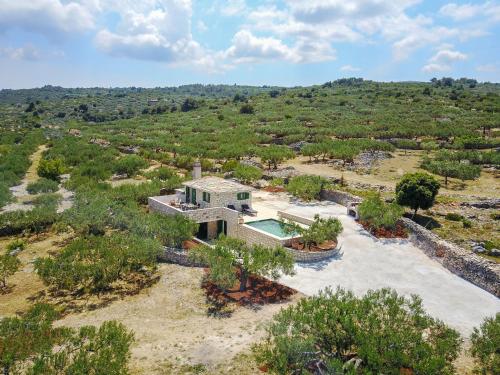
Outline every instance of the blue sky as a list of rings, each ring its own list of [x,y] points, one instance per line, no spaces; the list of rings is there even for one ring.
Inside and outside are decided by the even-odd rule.
[[[242,0],[215,1],[181,0],[0,0],[0,88],[27,88],[50,84],[68,87],[169,86],[193,83],[215,83],[288,86],[316,84],[342,77],[356,76],[380,81],[427,80],[435,76],[472,77],[482,81],[500,82],[500,1],[338,0],[262,0],[258,1]]]

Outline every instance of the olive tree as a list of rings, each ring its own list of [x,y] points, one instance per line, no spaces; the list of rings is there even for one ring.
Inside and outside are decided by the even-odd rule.
[[[91,326],[84,326],[77,330],[63,327],[53,327],[53,322],[58,318],[58,314],[51,306],[44,304],[35,304],[23,317],[12,317],[0,319],[0,366],[3,370],[4,375],[12,373],[27,373],[32,375],[81,374],[99,374],[122,375],[128,374],[127,363],[130,357],[130,346],[133,341],[133,334],[127,330],[125,326],[115,321],[106,321],[98,328]]]
[[[19,259],[15,255],[11,255],[8,252],[0,256],[0,278],[1,288],[3,289],[7,287],[7,278],[11,276],[19,270],[21,263]]]
[[[281,310],[273,319],[267,330],[267,336],[264,342],[253,348],[258,362],[266,366],[272,374],[399,374],[403,372],[418,374],[450,374],[454,372],[453,361],[457,358],[461,341],[459,333],[425,313],[421,299],[415,295],[410,298],[399,296],[395,291],[388,289],[369,291],[362,297],[356,297],[352,292],[339,289],[335,292],[328,288],[317,295],[302,299],[298,303]]]
[[[398,220],[402,215],[405,210],[395,202],[388,204],[383,201],[379,193],[370,193],[358,207],[358,212],[360,220],[365,221],[371,226],[377,228],[383,227],[389,229],[394,228]]]
[[[500,313],[497,313],[495,317],[490,317],[485,319],[479,328],[475,328],[471,336],[471,353],[476,362],[476,369],[479,374],[500,374]]]
[[[214,247],[199,247],[191,250],[190,256],[194,259],[206,263],[210,268],[210,272],[209,276],[210,280],[220,287],[226,289],[231,287],[239,280],[239,291],[246,291],[247,287],[248,277],[252,274],[277,279],[281,273],[288,275],[293,274],[294,259],[283,247],[278,246],[274,248],[257,245],[247,245],[245,241],[234,238],[226,237],[222,237],[215,242]],[[235,271],[239,268],[239,272]]]
[[[292,221],[282,222],[282,228],[288,235],[292,235],[300,236],[300,241],[303,242],[306,249],[311,249],[311,246],[317,246],[327,241],[333,241],[337,242],[337,237],[343,230],[343,226],[339,219],[330,217],[321,219],[319,215],[315,215],[313,223],[305,228]]]
[[[321,190],[328,186],[330,184],[328,180],[323,177],[314,175],[301,175],[292,178],[286,187],[286,190],[291,194],[301,199],[308,201],[315,199],[319,199],[320,197]]]
[[[234,177],[239,180],[245,183],[250,183],[260,179],[262,176],[262,171],[260,168],[253,166],[249,165],[239,164],[234,170]]]
[[[434,203],[436,195],[437,196],[440,186],[439,182],[432,176],[426,173],[412,173],[408,174],[405,174],[396,186],[396,200],[398,204],[409,207],[414,210],[414,215],[416,215],[418,209],[429,209]]]
[[[270,146],[261,148],[260,153],[261,160],[268,165],[268,169],[271,169],[272,165],[276,170],[278,166],[284,161],[293,158],[295,155],[293,151],[289,148],[285,146],[272,145]]]

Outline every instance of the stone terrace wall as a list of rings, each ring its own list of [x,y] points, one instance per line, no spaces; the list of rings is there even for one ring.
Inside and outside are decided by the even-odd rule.
[[[313,220],[296,215],[295,215],[281,211],[276,212],[281,219],[287,219],[296,222],[306,225],[310,225],[313,224],[314,220]]]
[[[426,255],[438,261],[445,267],[452,272],[500,298],[500,264],[485,259],[460,247],[445,241],[433,233],[418,224],[407,218],[402,218],[401,221],[410,233],[410,241],[423,250]]]
[[[424,252],[428,256],[440,262],[445,268],[468,281],[476,285],[500,298],[500,264],[485,259],[456,245],[450,243],[442,239],[427,229],[407,218],[402,218],[401,222],[407,229],[410,233],[410,241]],[[328,200],[346,206],[355,202],[361,202],[362,198],[353,195],[345,192],[330,190],[325,190],[321,192],[321,199]]]
[[[316,262],[328,259],[338,254],[341,249],[337,246],[336,248],[331,250],[314,252],[302,251],[294,249],[289,247],[284,247],[293,257],[296,262],[306,263],[311,262]]]
[[[206,265],[202,263],[193,261],[194,260],[189,259],[188,253],[186,250],[169,247],[163,247],[163,250],[159,256],[157,261],[164,262],[173,263],[185,266],[192,267],[206,267]]]
[[[334,202],[347,207],[349,204],[354,203],[361,202],[363,198],[356,196],[349,193],[336,190],[322,190],[319,197],[323,200],[326,200]]]

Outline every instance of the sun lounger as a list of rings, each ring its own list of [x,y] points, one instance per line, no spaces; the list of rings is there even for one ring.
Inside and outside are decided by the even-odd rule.
[[[234,205],[229,205],[226,207],[232,210],[237,211]]]
[[[251,208],[246,204],[242,204],[242,212],[245,213],[250,214],[248,215],[255,216],[257,213],[257,211]]]

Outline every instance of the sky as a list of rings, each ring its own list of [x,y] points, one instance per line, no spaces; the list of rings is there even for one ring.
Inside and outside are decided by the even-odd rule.
[[[358,77],[380,81],[427,81],[433,77],[451,76],[475,78],[480,81],[500,82],[500,0],[491,1],[345,0],[107,0],[0,0],[0,88],[26,88],[53,85],[68,87],[159,87],[198,83],[295,86],[317,84],[344,77]]]

